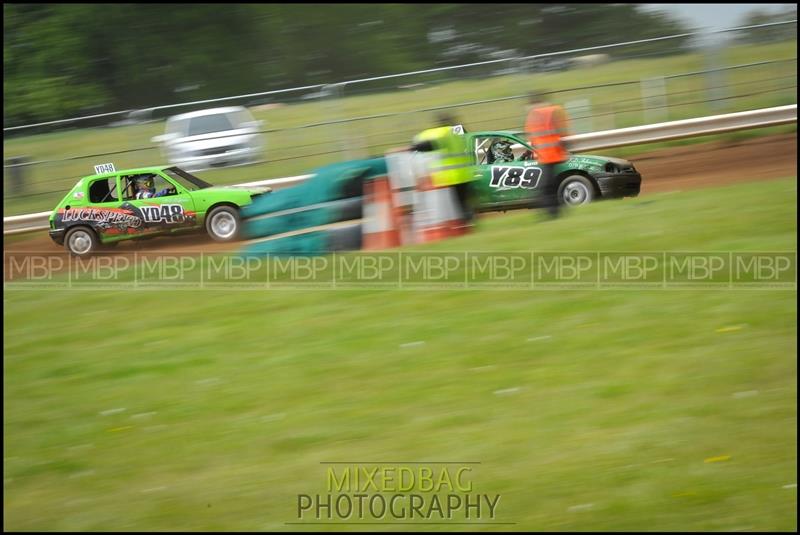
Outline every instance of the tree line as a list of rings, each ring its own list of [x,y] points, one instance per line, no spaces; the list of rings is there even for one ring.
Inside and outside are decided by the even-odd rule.
[[[684,24],[658,12],[648,12],[632,4],[4,4],[4,127],[58,119],[82,114],[141,108],[179,102],[330,82],[513,56],[534,54],[686,32]],[[641,50],[648,54],[676,53],[686,42],[655,43]]]

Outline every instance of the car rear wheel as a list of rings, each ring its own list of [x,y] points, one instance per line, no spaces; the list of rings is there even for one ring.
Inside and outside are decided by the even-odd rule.
[[[558,198],[560,203],[566,205],[571,205],[575,206],[589,203],[595,198],[595,191],[594,186],[588,178],[580,175],[573,175],[565,178],[559,186],[558,193]]]
[[[237,209],[229,206],[220,206],[213,209],[208,215],[206,219],[206,229],[210,237],[214,240],[220,242],[227,242],[237,240],[241,226],[239,213]]]
[[[71,254],[75,256],[82,257],[88,256],[98,248],[99,241],[95,233],[91,230],[85,227],[77,227],[69,230],[66,234],[64,242],[65,249]]]

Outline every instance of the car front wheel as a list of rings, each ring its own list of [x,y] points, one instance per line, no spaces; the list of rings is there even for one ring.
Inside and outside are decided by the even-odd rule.
[[[220,242],[227,242],[237,240],[240,229],[240,217],[237,209],[229,206],[220,206],[212,210],[208,215],[206,219],[206,229],[210,237],[214,240]]]
[[[589,203],[595,198],[595,191],[594,186],[588,178],[580,175],[573,175],[565,178],[559,186],[558,193],[559,203],[566,205],[580,205]]]
[[[77,227],[69,230],[66,234],[64,242],[65,249],[71,254],[75,256],[82,257],[88,256],[98,248],[99,241],[95,233],[90,229],[83,227]]]

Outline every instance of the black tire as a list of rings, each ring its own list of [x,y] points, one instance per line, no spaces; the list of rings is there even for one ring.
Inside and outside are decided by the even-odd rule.
[[[87,257],[97,250],[100,244],[98,237],[92,229],[82,226],[70,228],[65,235],[64,246],[67,252],[72,255],[78,257]]]
[[[228,206],[218,206],[210,211],[206,217],[205,224],[206,230],[208,234],[214,241],[221,242],[229,242],[237,240],[240,234],[241,228],[241,221],[238,209]]]
[[[557,195],[558,201],[561,205],[576,206],[592,202],[596,196],[595,186],[589,179],[581,175],[571,175],[566,177],[560,182]]]

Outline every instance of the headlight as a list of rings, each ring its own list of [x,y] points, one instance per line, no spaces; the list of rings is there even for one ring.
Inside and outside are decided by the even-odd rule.
[[[605,171],[608,173],[616,173],[620,172],[620,168],[616,165],[614,163],[608,162],[605,166]]]

